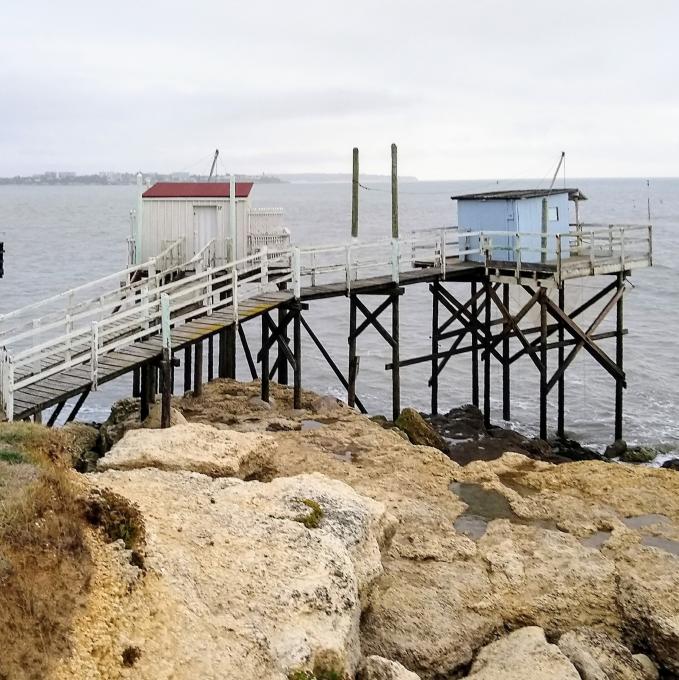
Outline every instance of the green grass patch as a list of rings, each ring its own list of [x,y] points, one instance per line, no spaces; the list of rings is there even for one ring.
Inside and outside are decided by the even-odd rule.
[[[312,499],[306,498],[302,499],[296,499],[310,509],[310,512],[303,514],[298,514],[293,520],[299,522],[309,529],[318,528],[324,515],[324,512],[320,504]]]
[[[28,462],[26,455],[21,452],[14,450],[4,449],[0,449],[0,461],[10,464],[17,464],[24,463]]]

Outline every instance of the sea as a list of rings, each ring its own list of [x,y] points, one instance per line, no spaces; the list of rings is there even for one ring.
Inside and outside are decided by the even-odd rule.
[[[567,185],[579,187],[589,200],[581,204],[581,220],[597,223],[647,223],[649,206],[654,237],[652,268],[633,271],[630,291],[625,298],[625,366],[628,386],[624,396],[624,434],[628,443],[651,445],[661,449],[657,462],[679,454],[679,304],[679,178],[629,179],[570,179]],[[5,248],[4,278],[0,279],[0,314],[126,267],[129,213],[136,203],[136,186],[48,186],[4,185],[0,187],[0,236]],[[351,189],[350,182],[255,184],[252,196],[255,207],[282,207],[294,243],[300,246],[348,242],[350,234]],[[586,352],[581,352],[566,373],[566,434],[600,450],[613,440],[614,381]],[[400,228],[402,232],[456,225],[456,205],[451,195],[496,189],[536,188],[538,181],[423,181],[399,183]],[[392,353],[380,335],[371,329],[359,337],[360,364],[357,393],[371,414],[391,413],[391,378],[385,367]],[[431,299],[426,284],[407,286],[400,308],[401,359],[430,353]],[[305,317],[340,367],[347,368],[348,300],[342,298],[312,302]],[[538,432],[538,374],[529,358],[523,358],[512,365],[512,409],[510,426],[528,435]],[[360,239],[368,241],[391,235],[391,199],[388,183],[366,184],[360,195]],[[440,376],[439,412],[471,401],[470,354],[452,358]],[[303,387],[344,399],[347,395],[319,352],[305,335],[303,342]],[[401,372],[402,405],[430,411],[429,363],[403,368]],[[131,394],[131,379],[122,377],[91,394],[78,417],[97,422],[106,418],[113,401]],[[566,303],[572,309],[608,282],[600,278],[583,278],[568,284]],[[500,366],[492,366],[492,418],[502,424]],[[249,379],[246,362],[239,347],[238,378]],[[255,321],[243,326],[254,345],[258,332]],[[550,428],[556,427],[556,408],[553,402],[549,406]],[[614,340],[601,340],[601,347],[614,356]],[[463,297],[467,289],[453,284],[451,290]],[[600,330],[613,328],[614,314]]]

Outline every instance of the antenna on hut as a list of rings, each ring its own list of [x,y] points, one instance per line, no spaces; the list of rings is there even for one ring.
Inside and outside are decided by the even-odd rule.
[[[212,179],[216,166],[217,161],[219,154],[219,149],[216,149],[214,155],[208,179],[207,181],[210,182]]]
[[[542,213],[541,236],[541,261],[542,263],[546,262],[547,254],[547,240],[549,216],[548,198],[553,189],[559,172],[562,165],[565,161],[565,152],[562,151],[547,194],[542,200]]]

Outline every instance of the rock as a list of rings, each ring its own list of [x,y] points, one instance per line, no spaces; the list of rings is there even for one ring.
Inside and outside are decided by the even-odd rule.
[[[388,420],[385,415],[377,414],[379,415],[370,416],[369,419],[370,421],[375,423],[386,429],[388,429],[394,426],[393,421]]]
[[[260,398],[262,397],[252,396],[248,401],[248,405],[252,408],[259,410],[264,410],[268,411],[275,407],[275,402],[274,398],[270,396],[268,402]]]
[[[470,405],[464,405],[464,406],[451,409],[447,414],[434,415],[430,416],[430,421],[432,425],[443,437],[453,439],[474,439],[485,433],[484,420],[483,414],[477,407]]]
[[[679,470],[679,458],[673,458],[664,462],[661,467],[667,469],[675,470]]]
[[[136,398],[128,398],[117,401],[112,405],[110,415],[100,428],[102,448],[102,452],[108,451],[113,445],[121,439],[127,430],[141,427],[140,416],[140,399]]]
[[[581,680],[577,670],[561,652],[557,646],[547,643],[543,629],[537,627],[526,627],[515,631],[503,638],[484,647],[477,656],[467,678],[475,680],[539,680]]]
[[[357,680],[421,680],[418,675],[409,671],[399,663],[394,661],[388,660],[382,657],[373,655],[365,658],[362,663]]]
[[[627,445],[626,441],[622,439],[618,439],[613,442],[613,444],[607,446],[603,455],[607,458],[617,458],[623,455],[627,449]]]
[[[619,680],[647,680],[647,675],[642,666],[625,646],[602,633],[590,628],[583,628],[567,632],[559,639],[558,645],[560,649],[576,668],[583,680],[608,680],[612,678]]]
[[[242,433],[216,428],[205,424],[191,423],[164,429],[145,430],[147,429],[130,430],[98,463],[98,470],[125,470],[152,467],[164,470],[184,470],[202,473],[214,477],[229,477],[252,478],[266,473],[273,467],[273,455],[276,448],[274,440],[268,434]]]
[[[152,617],[116,620],[119,639],[132,639],[142,652],[136,662],[134,677],[150,680],[157,677],[283,680],[314,668],[336,672],[338,677],[354,677],[360,658],[359,628],[361,612],[382,569],[380,549],[392,532],[393,521],[382,504],[355,493],[348,485],[316,474],[277,479],[267,483],[211,478],[195,473],[145,469],[107,472],[89,476],[98,488],[107,488],[134,503],[144,518],[147,540],[145,555],[148,604]],[[318,528],[306,528],[298,518],[307,511],[303,499],[313,499],[323,511]],[[91,640],[93,649],[100,649],[101,640]]]
[[[162,405],[159,400],[150,410],[149,414],[140,427],[147,429],[160,429],[161,425]],[[175,408],[171,407],[170,410],[170,426],[182,424],[186,424],[187,422],[186,418]]]
[[[71,437],[73,442],[71,447],[73,467],[79,472],[89,472],[96,469],[96,462],[100,455],[102,444],[100,432],[99,428],[88,424],[77,422],[71,422],[64,425],[61,429],[62,433],[66,434]]]
[[[321,396],[314,400],[311,405],[311,410],[316,414],[326,413],[342,408],[346,405],[334,397],[328,395]]]
[[[433,447],[445,452],[447,448],[446,442],[422,416],[419,412],[411,408],[404,408],[395,423],[397,427],[406,433],[413,444],[428,446]]]
[[[552,441],[553,449],[553,453],[564,458],[575,461],[596,460],[602,460],[602,455],[593,450],[583,446],[577,441],[565,438],[558,438]]]
[[[633,657],[642,668],[645,674],[645,678],[648,680],[659,680],[659,670],[653,661],[645,654],[634,654]]]
[[[657,456],[657,451],[649,447],[641,446],[637,446],[635,447],[628,447],[620,457],[621,461],[629,463],[643,463],[652,461]]]

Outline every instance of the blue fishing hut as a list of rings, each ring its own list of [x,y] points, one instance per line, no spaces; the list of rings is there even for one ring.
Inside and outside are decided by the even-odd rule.
[[[578,226],[578,202],[587,198],[577,189],[570,188],[556,189],[549,190],[504,190],[453,196],[458,208],[458,223],[460,232],[485,232],[492,240],[491,260],[502,262],[516,262],[517,250],[520,246],[521,261],[525,263],[549,262],[557,257],[557,243],[556,234],[567,234],[572,226]],[[466,249],[478,248],[479,236],[466,239]],[[569,200],[575,203],[575,224],[571,225],[569,213]],[[561,256],[568,256],[568,239],[562,239]],[[480,253],[465,256],[467,260],[482,261],[484,256]],[[541,248],[546,248],[546,253],[541,252]]]

